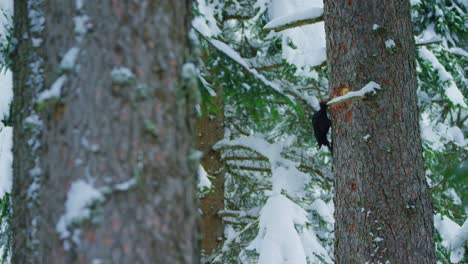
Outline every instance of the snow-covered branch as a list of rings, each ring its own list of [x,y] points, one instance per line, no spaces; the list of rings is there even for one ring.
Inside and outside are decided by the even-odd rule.
[[[279,17],[272,20],[266,24],[264,28],[273,30],[277,32],[289,29],[319,22],[323,20],[323,8],[316,7],[312,7],[298,12]]]
[[[432,44],[441,43],[442,41],[442,39],[438,37],[433,37],[435,38],[427,39],[420,39],[416,38],[415,41],[416,46],[423,46]]]
[[[261,81],[267,86],[282,94],[283,94],[283,90],[279,85],[268,80],[265,76],[261,74],[255,69],[251,68],[245,60],[233,49],[229,46],[223,42],[214,39],[210,39],[209,42],[217,49],[236,62],[243,67]]]
[[[347,94],[340,96],[337,97],[327,103],[329,105],[337,104],[345,102],[350,100],[357,99],[361,99],[365,97],[365,95],[370,93],[374,94],[378,91],[375,90],[382,89],[380,85],[372,81],[371,81],[358,91],[352,91],[347,93]]]

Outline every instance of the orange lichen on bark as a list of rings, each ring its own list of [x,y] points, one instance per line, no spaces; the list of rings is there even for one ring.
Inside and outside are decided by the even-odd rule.
[[[96,236],[94,232],[93,231],[89,231],[87,232],[86,232],[84,236],[87,241],[94,242],[96,240]]]
[[[54,117],[55,121],[61,121],[63,117],[65,110],[65,105],[62,103],[57,103],[55,106],[54,113]]]
[[[341,49],[344,51],[346,51],[347,47],[347,44],[346,43],[342,43],[341,45]]]
[[[345,119],[346,124],[350,124],[349,123],[351,120],[352,116],[352,112],[353,112],[351,108],[350,110],[348,110],[346,114]]]
[[[352,192],[356,192],[357,190],[357,184],[356,179],[353,179],[352,183],[351,181],[351,190]]]

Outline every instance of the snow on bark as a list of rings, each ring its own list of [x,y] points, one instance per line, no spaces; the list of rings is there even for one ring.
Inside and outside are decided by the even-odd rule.
[[[64,240],[68,239],[70,237],[70,233],[69,226],[75,223],[82,221],[91,217],[91,211],[90,207],[97,202],[102,201],[104,197],[99,190],[94,187],[90,184],[82,180],[78,180],[72,184],[70,189],[67,195],[67,199],[65,203],[65,212],[60,218],[56,226],[56,231],[60,234],[60,238]],[[65,240],[64,245],[64,249],[69,249],[69,244]]]
[[[395,41],[393,39],[389,39],[385,41],[385,47],[388,49],[393,49],[396,45]]]
[[[111,73],[112,82],[115,84],[120,85],[124,85],[129,83],[134,80],[135,76],[131,70],[125,67],[117,67],[112,70]]]
[[[73,69],[75,65],[80,49],[77,47],[72,47],[66,52],[60,64],[60,68],[65,71],[69,71]]]
[[[60,97],[63,86],[67,79],[66,75],[62,75],[55,81],[49,89],[42,92],[38,95],[37,100],[39,103],[49,99],[56,98]]]

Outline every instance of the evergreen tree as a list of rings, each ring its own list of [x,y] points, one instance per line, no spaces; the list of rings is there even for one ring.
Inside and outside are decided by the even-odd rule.
[[[417,66],[419,87],[418,92],[420,110],[422,114],[421,125],[426,166],[426,173],[431,185],[433,196],[437,234],[436,240],[438,261],[445,263],[461,263],[467,260],[463,253],[466,248],[466,239],[459,237],[463,233],[462,228],[468,228],[466,207],[468,203],[467,188],[468,184],[466,176],[468,172],[467,153],[467,143],[466,139],[468,114],[465,97],[467,93],[466,84],[466,72],[468,53],[466,52],[467,40],[466,16],[467,8],[466,3],[457,0],[451,1],[424,0],[413,1],[412,14],[416,39],[418,43],[418,62]],[[449,225],[453,231],[454,236],[446,234]]]

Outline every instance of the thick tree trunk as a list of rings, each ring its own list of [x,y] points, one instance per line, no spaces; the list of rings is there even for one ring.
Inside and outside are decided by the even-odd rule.
[[[201,224],[202,244],[201,248],[204,255],[209,256],[214,249],[218,248],[222,243],[224,235],[224,227],[221,216],[217,213],[224,208],[224,174],[225,172],[223,162],[221,161],[219,153],[213,150],[213,145],[224,138],[224,110],[222,106],[222,97],[221,90],[217,89],[216,105],[221,107],[217,113],[204,113],[203,117],[198,120],[197,125],[197,133],[198,147],[203,153],[201,164],[210,176],[215,177],[212,180],[214,190],[200,199],[201,203],[202,219]]]
[[[347,89],[358,90],[371,81],[379,83],[383,88],[377,94],[363,99],[331,106],[333,121],[333,162],[335,178],[335,214],[336,220],[335,235],[336,239],[335,250],[336,263],[435,263],[433,228],[433,216],[430,192],[426,183],[418,121],[418,113],[416,91],[417,87],[415,67],[415,47],[410,16],[410,1],[325,0],[325,21],[331,98],[346,93]]]
[[[188,41],[191,1],[120,1],[31,0],[15,2],[15,36],[18,41],[14,69],[14,151],[13,226],[14,236],[13,263],[199,263],[196,221],[195,168],[188,159],[192,141],[191,130],[194,119],[188,99],[190,93],[180,77],[184,58],[188,51]],[[42,91],[58,86],[62,82],[60,97],[41,101]]]

